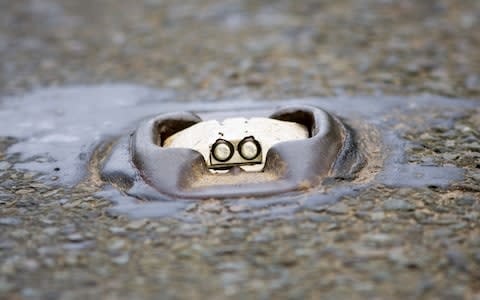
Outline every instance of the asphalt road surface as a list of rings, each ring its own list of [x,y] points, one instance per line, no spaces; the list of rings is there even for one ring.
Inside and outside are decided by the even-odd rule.
[[[189,209],[199,217],[195,223],[166,218],[133,220],[124,215],[114,216],[106,212],[113,204],[97,194],[99,186],[85,184],[72,188],[51,186],[38,179],[38,174],[13,167],[20,158],[6,151],[19,140],[6,136],[0,137],[0,299],[399,299],[480,299],[480,1],[393,1],[389,0],[293,1],[147,0],[141,1],[95,0],[2,0],[0,7],[0,111],[4,96],[12,100],[44,87],[89,86],[110,83],[126,83],[173,91],[178,102],[232,98],[267,99],[370,95],[381,101],[383,95],[418,95],[426,93],[479,103],[452,120],[451,126],[408,131],[403,137],[422,146],[407,150],[408,162],[463,168],[464,179],[445,189],[433,186],[394,188],[378,185],[353,196],[346,196],[333,206],[301,211],[288,219],[234,218],[244,207],[227,207],[220,201],[205,201]]]

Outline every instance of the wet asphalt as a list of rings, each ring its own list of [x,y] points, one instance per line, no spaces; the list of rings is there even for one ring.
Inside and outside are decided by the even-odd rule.
[[[8,137],[0,137],[0,299],[400,299],[480,299],[480,109],[470,108],[454,119],[452,125],[408,130],[403,137],[418,145],[407,149],[407,161],[418,164],[460,167],[465,171],[464,179],[444,189],[435,186],[395,188],[376,185],[354,196],[347,196],[333,206],[323,206],[301,211],[290,217],[270,220],[263,218],[235,218],[235,214],[251,209],[240,205],[231,207],[211,199],[188,209],[199,217],[191,222],[168,219],[133,219],[109,213],[110,201],[94,194],[100,189],[96,184],[83,184],[72,188],[47,186],[35,173],[11,168],[21,158],[5,154],[8,147],[19,141]],[[225,1],[122,1],[26,0],[0,2],[0,89],[2,96],[20,96],[38,88],[117,83],[131,83],[173,91],[179,101],[214,100],[233,97],[257,99],[289,99],[301,97],[368,95],[382,99],[381,95],[416,95],[428,93],[478,102],[480,94],[480,2],[476,1]]]

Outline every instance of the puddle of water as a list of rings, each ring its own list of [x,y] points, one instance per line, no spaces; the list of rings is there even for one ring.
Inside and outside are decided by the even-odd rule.
[[[254,108],[260,111],[291,104],[304,104],[316,106],[337,115],[355,128],[359,124],[372,126],[378,131],[382,145],[379,155],[385,159],[378,163],[383,166],[371,180],[360,180],[331,185],[308,191],[302,195],[290,195],[252,200],[226,200],[221,203],[223,211],[230,206],[241,205],[247,207],[246,211],[235,214],[240,217],[250,217],[255,215],[247,211],[265,210],[261,214],[265,217],[288,215],[297,210],[333,203],[345,195],[353,195],[375,184],[396,187],[418,187],[433,186],[445,188],[455,181],[462,180],[464,170],[453,167],[409,165],[405,156],[405,149],[410,143],[400,138],[403,132],[417,126],[430,127],[434,124],[449,127],[453,126],[453,120],[465,111],[477,105],[472,101],[439,97],[429,95],[412,97],[349,97],[294,99],[286,101],[256,101],[235,99],[213,102],[175,102],[175,96],[172,92],[131,85],[104,85],[100,86],[54,88],[39,90],[21,97],[6,97],[0,100],[0,136],[15,137],[19,141],[7,149],[7,156],[19,154],[20,160],[13,168],[42,173],[45,182],[73,187],[89,175],[88,166],[94,151],[101,143],[109,140],[127,137],[143,119],[166,112],[185,111],[199,111],[205,114],[210,111],[233,111],[237,114]],[[126,213],[134,218],[151,217],[167,217],[192,218],[186,211],[193,201],[139,201],[111,187],[98,194],[116,201],[113,213]],[[129,164],[127,149],[115,151],[113,159],[121,165]],[[143,185],[134,185],[137,194],[156,193]],[[445,112],[441,119],[435,116],[438,111]],[[420,122],[409,121],[421,118]],[[124,184],[131,187],[133,182]],[[361,141],[365,136],[359,135]]]
[[[109,137],[120,135],[131,130],[136,121],[156,111],[159,105],[174,95],[164,91],[156,91],[141,87],[118,85],[112,86],[86,87],[77,87],[39,90],[23,97],[9,98],[4,98],[0,106],[0,136],[16,137],[20,141],[8,149],[8,154],[19,153],[21,162],[14,165],[18,169],[23,169],[46,174],[45,180],[49,180],[52,175],[59,177],[59,183],[71,186],[77,183],[86,176],[87,166],[91,153],[102,140]]]

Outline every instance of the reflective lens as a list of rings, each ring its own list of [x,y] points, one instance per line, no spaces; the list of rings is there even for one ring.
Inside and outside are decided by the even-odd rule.
[[[234,149],[233,145],[229,142],[228,141],[220,139],[216,141],[212,147],[212,154],[214,158],[218,161],[223,162],[228,161],[233,155]]]
[[[259,155],[260,151],[260,145],[257,140],[256,140],[252,137],[248,137],[241,141],[238,146],[238,150],[240,154],[244,159],[248,160],[252,160],[256,158]]]

